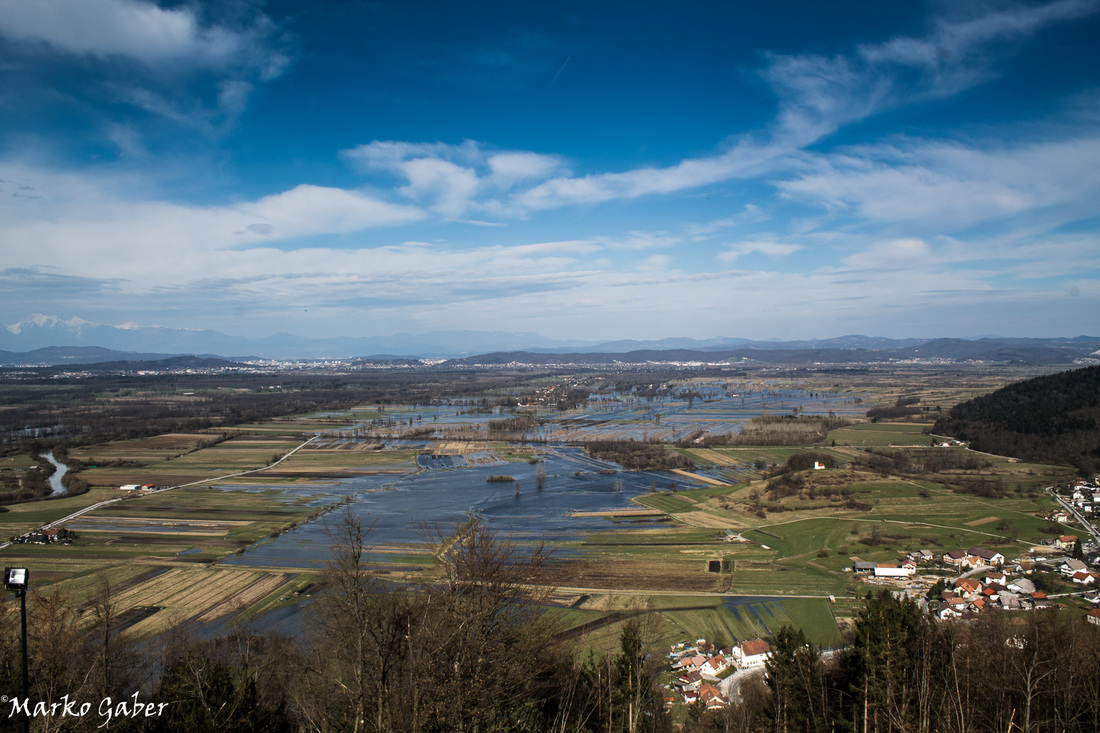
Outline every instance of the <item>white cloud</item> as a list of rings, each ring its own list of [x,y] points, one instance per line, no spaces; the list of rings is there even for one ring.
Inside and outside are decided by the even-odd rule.
[[[398,175],[408,183],[397,192],[428,206],[446,217],[455,218],[471,210],[509,215],[496,196],[530,180],[541,180],[559,170],[562,165],[560,158],[524,151],[487,152],[479,143],[468,140],[459,145],[440,143],[415,143],[396,141],[374,141],[342,152],[341,156],[360,172],[368,173],[380,170]]]
[[[779,115],[769,142],[744,138],[726,152],[708,157],[688,159],[664,168],[647,167],[623,172],[557,177],[515,194],[508,203],[522,210],[538,210],[671,193],[778,170],[789,164],[789,157],[848,124],[903,105],[957,93],[989,77],[992,56],[988,46],[994,42],[1025,36],[1053,23],[1069,20],[1100,10],[1100,4],[1087,0],[1065,0],[1037,8],[1015,7],[953,22],[941,22],[929,36],[921,38],[896,38],[882,44],[861,46],[848,56],[772,55],[760,73],[779,97]]]
[[[289,191],[263,198],[254,203],[212,210],[211,216],[217,220],[258,219],[272,227],[268,235],[283,239],[327,233],[342,233],[358,231],[369,228],[410,222],[422,218],[423,214],[417,209],[392,205],[355,191],[307,185],[300,185]]]
[[[244,111],[247,105],[248,99],[253,89],[253,85],[246,81],[238,79],[222,81],[218,88],[218,107],[231,123],[237,119]]]
[[[234,124],[246,106],[255,82],[276,79],[289,64],[289,59],[277,46],[274,23],[264,13],[254,12],[242,23],[232,26],[204,21],[201,7],[191,3],[165,8],[147,0],[0,0],[0,38],[7,39],[7,52],[28,59],[27,71],[37,67],[36,59],[47,54],[81,69],[84,80],[79,87],[70,86],[64,74],[53,77],[54,90],[42,89],[42,96],[55,103],[57,95],[90,96],[92,103],[83,107],[91,112],[106,95],[144,111],[209,135],[218,135]],[[134,127],[123,151],[144,145],[137,137],[138,129]],[[209,77],[213,88],[183,82]]]
[[[509,189],[521,182],[535,179],[540,180],[551,176],[560,166],[560,161],[555,157],[528,152],[508,152],[488,156],[487,163],[491,171],[491,180],[496,187],[503,189]]]
[[[1100,190],[1100,137],[1085,136],[1054,141],[1021,142],[1006,146],[988,142],[982,145],[910,139],[888,144],[851,148],[833,155],[803,156],[811,171],[775,184],[786,197],[823,206],[835,214],[848,214],[866,221],[904,223],[924,231],[950,232],[979,224],[1026,215],[1033,224],[1041,221],[1046,228],[1093,215]]]
[[[131,182],[115,178],[86,178],[8,164],[0,166],[0,219],[5,220],[5,239],[11,246],[5,258],[7,267],[33,267],[43,263],[63,263],[64,270],[91,277],[132,279],[136,283],[186,282],[189,278],[204,277],[228,259],[241,264],[253,255],[220,255],[228,251],[242,252],[259,243],[287,243],[296,238],[357,232],[416,221],[426,216],[420,209],[388,203],[357,191],[305,185],[255,200],[231,205],[197,207],[137,198]],[[30,198],[22,201],[6,194],[10,190],[24,190]],[[231,271],[244,275],[236,265]]]
[[[479,182],[477,175],[472,169],[459,166],[449,161],[436,158],[419,158],[403,162],[401,166],[402,173],[408,179],[408,185],[397,191],[417,201],[428,199],[435,201],[430,204],[439,214],[450,217],[457,217],[464,213],[474,200],[478,192]]]
[[[772,258],[787,257],[802,249],[802,245],[796,244],[787,244],[770,241],[751,241],[736,244],[719,254],[718,258],[725,262],[733,262],[742,256],[754,253],[760,253]]]
[[[794,151],[790,148],[756,144],[745,140],[724,153],[706,158],[687,159],[676,165],[663,168],[644,168],[626,172],[592,175],[581,178],[561,177],[552,179],[514,196],[510,201],[524,209],[546,209],[578,204],[592,204],[617,199],[630,199],[653,194],[667,194],[736,178],[745,178],[766,172],[782,157]]]
[[[11,40],[42,43],[60,52],[101,57],[128,57],[150,65],[181,63],[215,68],[241,62],[255,52],[255,30],[240,32],[222,27],[203,27],[193,7],[162,8],[153,3],[129,0],[0,0],[0,33]],[[265,74],[271,73],[280,62],[272,53],[265,61]]]
[[[902,238],[875,243],[869,250],[854,253],[846,258],[845,263],[846,268],[855,269],[882,270],[896,271],[905,268],[919,268],[930,264],[931,249],[927,242],[917,238]]]

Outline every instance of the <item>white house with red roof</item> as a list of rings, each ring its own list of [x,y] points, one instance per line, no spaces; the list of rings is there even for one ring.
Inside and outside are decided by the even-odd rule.
[[[764,665],[770,652],[770,645],[765,641],[761,639],[755,639],[739,642],[733,649],[734,659],[740,668],[744,668],[759,667]]]

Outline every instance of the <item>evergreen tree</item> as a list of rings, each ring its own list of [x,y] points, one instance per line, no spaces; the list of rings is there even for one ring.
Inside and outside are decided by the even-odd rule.
[[[771,729],[777,733],[809,733],[828,730],[827,700],[826,693],[827,688],[820,648],[807,641],[803,631],[784,625],[777,633],[771,643],[771,653],[765,665],[767,674],[766,683],[772,694],[770,709]]]
[[[857,616],[854,636],[850,647],[842,658],[842,670],[846,679],[849,704],[848,716],[857,731],[907,730],[914,721],[922,716],[926,687],[921,687],[927,659],[924,655],[928,632],[927,623],[916,604],[908,599],[899,599],[886,590],[877,595],[868,594],[867,602]]]

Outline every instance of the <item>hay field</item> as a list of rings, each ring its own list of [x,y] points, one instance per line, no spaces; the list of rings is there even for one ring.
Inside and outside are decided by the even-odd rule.
[[[711,464],[721,467],[736,467],[742,465],[741,461],[733,458],[730,453],[707,448],[693,448],[687,452],[696,457],[702,462]]]
[[[901,423],[868,423],[835,429],[828,434],[826,442],[831,444],[834,440],[836,445],[865,446],[927,446],[933,443],[933,437],[922,432],[929,426],[925,424]]]
[[[232,613],[239,613],[255,602],[275,591],[291,579],[289,574],[268,574],[258,571],[221,568],[172,568],[134,584],[117,593],[114,597],[119,615],[138,609],[157,609],[153,613],[145,615],[127,630],[127,634],[135,638],[148,638],[186,621],[195,620],[205,623]]]
[[[274,478],[288,478],[302,480],[321,478],[342,478],[363,475],[386,474],[403,474],[417,470],[415,449],[380,450],[367,448],[371,443],[361,443],[348,448],[348,443],[330,440],[320,444],[312,444],[298,451],[277,466],[252,475],[251,480],[265,481]]]

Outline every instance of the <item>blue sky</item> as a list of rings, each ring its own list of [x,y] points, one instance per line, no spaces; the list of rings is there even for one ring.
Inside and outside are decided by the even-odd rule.
[[[205,328],[256,338],[283,331],[309,336],[372,335],[454,329],[540,333],[551,338],[825,338],[854,333],[900,337],[1100,335],[1100,0],[1005,2],[553,2],[294,1],[0,0],[0,323],[12,324],[34,313],[112,324]]]

